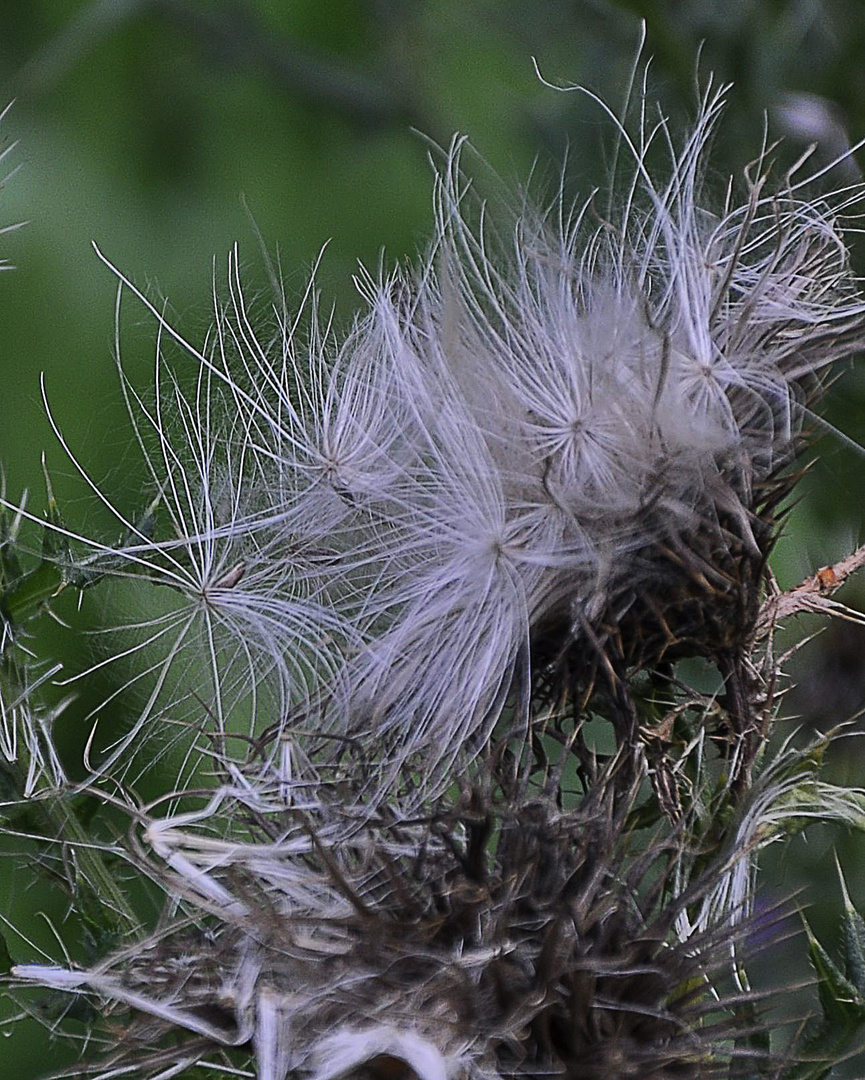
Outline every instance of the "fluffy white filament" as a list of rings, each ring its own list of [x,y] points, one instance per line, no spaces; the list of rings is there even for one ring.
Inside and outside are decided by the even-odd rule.
[[[729,193],[720,214],[701,203],[702,155],[722,105],[723,91],[707,92],[694,131],[677,150],[663,120],[626,140],[635,166],[620,219],[598,223],[592,200],[573,213],[540,214],[523,205],[506,241],[473,217],[456,140],[436,186],[437,240],[421,269],[358,282],[369,307],[342,344],[316,322],[305,340],[283,306],[275,311],[277,333],[264,340],[256,332],[244,300],[236,251],[229,257],[228,302],[216,301],[216,327],[200,348],[186,341],[129,281],[160,324],[154,405],[126,391],[171,535],[158,542],[144,535],[118,552],[133,575],[169,585],[184,601],[138,628],[147,663],[150,689],[139,721],[102,767],[128,752],[155,716],[196,687],[219,731],[255,733],[275,720],[315,757],[315,732],[328,736],[330,754],[361,745],[379,793],[409,767],[425,795],[449,783],[455,762],[475,754],[509,702],[518,724],[535,629],[553,616],[575,631],[625,591],[636,592],[657,573],[647,553],[658,540],[680,537],[725,516],[749,538],[752,491],[788,459],[819,372],[854,348],[865,309],[857,293],[837,220],[861,195],[857,187],[812,201],[793,178],[769,195],[764,160],[753,164],[740,202]],[[195,362],[199,373],[191,394],[161,357],[169,338]],[[654,182],[646,162],[658,143],[669,148],[669,180]]]

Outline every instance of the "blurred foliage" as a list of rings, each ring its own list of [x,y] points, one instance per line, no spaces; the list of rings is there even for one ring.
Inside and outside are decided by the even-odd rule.
[[[51,432],[38,385],[42,371],[51,411],[75,454],[126,514],[140,513],[145,500],[143,470],[133,451],[112,359],[115,282],[90,249],[94,239],[125,274],[160,298],[192,339],[206,332],[213,273],[220,283],[226,249],[239,238],[250,291],[268,299],[257,230],[279,259],[290,303],[298,300],[322,245],[328,245],[318,276],[326,310],[333,301],[338,322],[347,323],[356,303],[351,277],[359,260],[371,269],[423,251],[432,222],[430,142],[446,146],[454,132],[467,133],[482,159],[474,181],[482,192],[521,182],[535,169],[537,189],[556,187],[564,158],[567,191],[586,194],[608,174],[609,121],[585,95],[554,93],[536,78],[531,57],[547,80],[589,86],[618,109],[634,63],[642,19],[646,23],[649,91],[672,117],[693,113],[700,80],[734,81],[712,160],[721,182],[757,156],[769,117],[769,138],[788,134],[778,158],[791,162],[814,137],[824,137],[817,155],[865,136],[865,6],[858,0],[435,0],[420,4],[401,0],[6,0],[0,36],[0,103],[16,98],[0,137],[20,145],[6,160],[23,167],[2,191],[1,223],[27,219],[27,228],[3,238],[3,252],[18,268],[0,279],[3,384],[0,455],[12,499],[32,485],[31,509],[44,510],[39,461],[44,449],[57,498],[69,526],[95,532],[117,526],[97,504]],[[785,585],[846,552],[856,540],[865,488],[861,458],[830,436],[820,446],[821,462],[779,548],[777,569]],[[25,929],[32,945],[6,932],[7,949],[17,961],[57,951],[47,920],[67,918],[61,896],[35,892],[17,859],[4,859],[0,887],[0,913]],[[44,618],[39,641],[73,671],[99,646],[92,635],[105,618],[103,595],[87,593],[80,609],[62,597],[55,610],[73,629]],[[128,301],[121,316],[124,363],[137,385],[148,385],[155,327]],[[865,377],[860,370],[842,379],[833,395],[830,418],[855,441],[865,443]],[[59,1061],[35,1024],[38,1053],[18,1035],[0,1047],[4,1070],[26,1080]],[[73,772],[86,737],[87,704],[110,696],[104,686],[79,689],[79,700],[64,712],[60,738]],[[838,654],[852,647],[849,703],[865,701],[861,640],[827,645]],[[819,672],[834,652],[810,658],[810,694],[820,701]],[[853,898],[865,892],[865,869],[848,877]],[[858,179],[849,165],[826,179],[840,185]],[[826,873],[825,852],[805,872]],[[789,872],[782,888],[796,887],[800,878]],[[822,935],[819,912],[809,921]]]

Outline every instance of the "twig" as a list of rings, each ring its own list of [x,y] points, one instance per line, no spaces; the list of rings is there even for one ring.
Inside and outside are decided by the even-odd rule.
[[[865,625],[865,615],[833,599],[833,595],[854,572],[865,566],[865,544],[833,565],[821,568],[792,589],[769,597],[762,605],[757,621],[755,635],[757,640],[769,634],[776,624],[792,616],[807,612],[840,617]]]

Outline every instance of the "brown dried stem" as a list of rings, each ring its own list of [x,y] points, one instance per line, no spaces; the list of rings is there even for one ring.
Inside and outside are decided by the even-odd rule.
[[[822,567],[792,589],[772,595],[762,603],[755,630],[755,640],[759,640],[769,634],[778,623],[792,616],[807,612],[840,617],[865,625],[865,615],[833,599],[834,595],[854,572],[865,566],[865,544],[833,565]]]

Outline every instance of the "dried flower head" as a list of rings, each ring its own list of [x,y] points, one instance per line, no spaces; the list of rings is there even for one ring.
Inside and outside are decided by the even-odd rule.
[[[164,920],[156,931],[89,969],[73,971],[38,965],[17,968],[17,976],[96,1001],[117,1033],[114,1052],[87,1074],[106,1078],[125,1064],[153,1077],[168,1060],[189,1064],[228,1047],[253,1045],[257,1080],[283,1080],[289,1074],[316,1077],[416,1075],[420,1080],[558,1074],[590,1078],[743,1076],[752,1056],[734,1044],[760,1025],[744,1014],[760,1000],[733,983],[729,951],[744,937],[727,915],[677,938],[676,921],[717,883],[719,866],[737,861],[724,850],[680,892],[682,847],[671,834],[638,838],[629,826],[637,787],[624,794],[614,779],[620,761],[607,769],[581,807],[566,811],[538,790],[515,801],[502,790],[474,788],[421,821],[354,820],[341,809],[304,806],[289,810],[235,789],[222,789],[202,810],[147,820],[144,837],[156,858],[150,865],[188,915]],[[223,820],[256,819],[244,836],[220,837]]]

